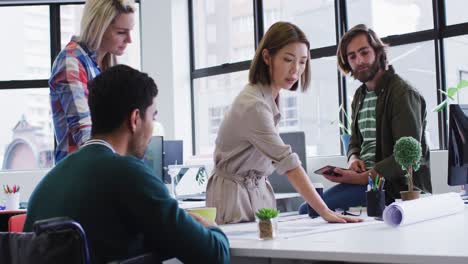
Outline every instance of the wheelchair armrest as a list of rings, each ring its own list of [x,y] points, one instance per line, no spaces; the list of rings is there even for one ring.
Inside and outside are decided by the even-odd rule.
[[[85,233],[82,227],[76,222],[70,218],[68,217],[54,217],[56,218],[52,218],[41,220],[36,221],[33,225],[33,232],[37,235],[39,235],[44,232],[54,231],[58,231],[68,229],[76,230],[79,232]]]
[[[82,251],[83,257],[86,263],[90,263],[90,256],[88,244],[85,232],[81,225],[79,223],[68,217],[57,217],[36,221],[33,225],[33,232],[38,236],[43,233],[63,231],[66,230],[72,230],[76,232],[80,236],[80,240],[83,242],[82,247]]]

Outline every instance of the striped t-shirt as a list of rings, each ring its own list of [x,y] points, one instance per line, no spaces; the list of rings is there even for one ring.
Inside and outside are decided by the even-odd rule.
[[[377,96],[374,91],[367,91],[358,117],[358,126],[363,139],[361,146],[361,150],[360,157],[365,164],[367,168],[372,168],[375,163],[376,141],[376,114],[375,107],[376,109]]]

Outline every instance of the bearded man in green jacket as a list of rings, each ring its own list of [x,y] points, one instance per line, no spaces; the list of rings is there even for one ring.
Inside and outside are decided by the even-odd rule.
[[[363,83],[355,92],[352,104],[352,117],[351,136],[348,153],[348,170],[336,168],[335,172],[341,176],[325,175],[328,180],[339,183],[325,192],[323,198],[330,209],[340,208],[345,209],[354,206],[365,205],[366,201],[365,196],[369,175],[374,182],[377,176],[385,178],[386,203],[388,204],[401,197],[399,192],[408,190],[406,173],[395,160],[393,154],[393,148],[397,140],[402,137],[409,136],[413,137],[421,143],[422,148],[421,167],[414,175],[414,185],[417,190],[430,193],[432,189],[430,171],[430,154],[425,135],[427,111],[425,101],[421,94],[408,83],[396,74],[392,66],[388,64],[386,46],[373,30],[364,25],[360,24],[349,30],[340,41],[337,53],[337,59],[340,68],[345,74],[349,74]],[[304,204],[300,209],[300,213],[305,213],[307,209]]]

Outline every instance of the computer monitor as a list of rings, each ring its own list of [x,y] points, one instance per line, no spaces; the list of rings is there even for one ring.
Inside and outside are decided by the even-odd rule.
[[[170,177],[167,169],[169,165],[179,165],[183,164],[183,141],[181,140],[164,140],[163,144],[164,146],[164,153],[163,157],[164,163],[164,178],[163,178],[165,183],[170,183]]]
[[[448,156],[448,185],[453,186],[460,185],[464,185],[465,193],[466,196],[468,185],[468,105],[463,105],[451,104],[449,107],[449,128],[448,135],[449,133]]]
[[[152,169],[154,173],[157,177],[161,177],[162,180],[163,178],[164,173],[163,168],[163,153],[164,149],[163,142],[163,137],[161,136],[153,136],[150,141],[145,152],[143,159],[144,163]]]
[[[298,155],[303,167],[305,171],[307,171],[306,154],[306,146],[305,135],[303,131],[298,132],[294,132],[280,133],[280,137],[281,137],[284,143],[291,146],[292,151]],[[280,175],[275,170],[268,178],[272,186],[275,193],[287,193],[296,192],[295,188],[291,184],[288,179],[286,175]],[[303,202],[303,198],[294,198],[291,203],[293,208],[296,209]],[[279,208],[281,212],[284,211],[283,208]]]

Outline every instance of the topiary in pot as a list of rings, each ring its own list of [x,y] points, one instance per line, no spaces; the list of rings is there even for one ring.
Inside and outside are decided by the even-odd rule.
[[[400,192],[402,200],[411,200],[419,198],[420,191],[414,191],[413,178],[413,171],[417,171],[420,166],[420,162],[422,154],[422,148],[420,142],[412,137],[401,137],[396,143],[394,147],[394,157],[396,161],[407,173],[406,175],[408,179],[408,191],[404,191]]]

